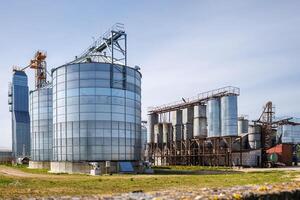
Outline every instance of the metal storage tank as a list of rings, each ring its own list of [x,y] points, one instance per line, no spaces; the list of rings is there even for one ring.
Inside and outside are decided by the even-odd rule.
[[[206,110],[206,106],[204,105],[197,105],[194,107],[194,111],[193,128],[193,136],[196,137],[207,137],[207,127]]]
[[[231,95],[229,96],[225,96],[221,97],[221,136],[234,136],[238,135],[238,124],[237,110],[237,96]]]
[[[74,162],[81,161],[134,161],[140,159],[141,145],[141,73],[136,68],[115,64],[96,62],[84,63],[67,64],[52,70],[53,86],[53,161],[70,161]]]
[[[188,124],[184,124],[183,127],[183,140],[187,140],[192,138],[193,136],[193,124],[187,123]]]
[[[214,99],[209,99],[207,103],[207,125],[208,123],[207,129],[207,133],[208,137],[220,137],[221,135],[220,109],[220,99],[218,98],[212,98]]]
[[[171,111],[171,121],[172,125],[181,125],[182,123],[182,110],[177,110],[175,111]]]
[[[173,125],[172,129],[173,131],[173,135],[172,137],[174,142],[179,141],[183,139],[182,136],[183,129],[183,125],[177,124],[179,125]]]
[[[249,120],[244,118],[245,117],[239,117],[238,120],[238,135],[242,135],[243,134],[248,133]]]
[[[163,112],[165,113],[161,113],[158,115],[159,117],[158,123],[170,123],[171,121],[170,117],[171,119],[170,112]]]
[[[52,117],[53,119],[52,104],[52,91],[51,84],[42,88],[37,89],[33,91],[30,91],[30,104],[31,138],[31,159],[34,161],[52,161],[52,151],[53,129],[53,124]]]
[[[248,132],[248,139],[249,145],[251,149],[256,149],[261,148],[261,127],[257,125],[249,125]]]
[[[173,139],[174,143],[176,141],[180,141],[182,138],[182,132],[183,128],[182,121],[182,110],[175,110],[177,111],[172,111],[171,114],[171,122],[173,126]]]
[[[189,108],[182,109],[182,123],[185,124],[189,123],[193,123],[194,113],[194,108],[192,107],[187,107]]]
[[[172,142],[172,124],[168,123],[163,123],[163,143],[170,143],[171,140]]]
[[[142,121],[141,128],[141,160],[145,160],[144,159],[146,155],[147,143],[147,123],[146,121]]]
[[[148,117],[148,122],[147,137],[147,143],[153,143],[154,141],[154,124],[158,123],[158,114],[156,113],[151,113],[153,114],[149,114]]]
[[[163,126],[160,122],[159,124],[155,124],[154,127],[154,143],[159,144],[161,144],[163,141]]]

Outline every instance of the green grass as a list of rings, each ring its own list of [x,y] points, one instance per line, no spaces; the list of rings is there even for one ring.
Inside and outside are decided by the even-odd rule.
[[[21,170],[21,171],[35,174],[47,174],[49,170],[47,169],[32,169],[28,168],[28,165],[6,165],[6,166]]]
[[[139,190],[146,191],[151,191],[169,188],[185,188],[218,187],[226,187],[238,185],[257,184],[269,183],[286,182],[291,181],[299,173],[295,172],[272,171],[268,172],[257,172],[220,174],[214,175],[118,175],[94,177],[90,176],[66,175],[57,176],[53,175],[48,175],[50,177],[38,178],[5,177],[0,175],[0,198],[22,197],[37,196],[35,197],[48,196],[75,195],[81,195],[106,194],[127,192]]]

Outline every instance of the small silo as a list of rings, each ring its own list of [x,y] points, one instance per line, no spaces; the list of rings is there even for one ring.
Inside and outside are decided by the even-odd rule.
[[[221,135],[221,128],[220,109],[220,99],[218,98],[212,98],[207,101],[207,136],[210,137],[220,137]]]
[[[157,144],[161,144],[163,141],[163,124],[161,123],[157,123],[159,124],[155,124],[154,127],[154,143]]]
[[[147,137],[147,143],[153,143],[154,141],[154,124],[158,123],[158,114],[156,113],[150,113],[152,114],[148,114],[148,122]]]
[[[225,96],[221,97],[221,136],[237,136],[238,134],[238,127],[237,101],[237,96],[233,95],[228,95],[230,96]]]
[[[170,120],[171,116],[170,118],[170,112],[162,112],[164,113],[159,113],[158,116],[158,123],[170,123],[171,119]]]
[[[206,106],[204,105],[197,105],[193,107],[195,108],[194,109],[193,130],[194,137],[207,137],[207,127],[206,110]]]
[[[53,116],[52,105],[52,85],[49,85],[42,88],[39,88],[33,91],[30,91],[30,101],[31,135],[31,160],[29,164],[29,168],[50,168],[50,162],[52,159],[52,145],[53,135],[52,131],[53,131],[52,125],[53,121],[52,120]]]
[[[244,118],[245,117],[239,117],[238,120],[238,135],[242,135],[248,133],[249,120]]]
[[[251,149],[257,149],[261,148],[261,126],[255,125],[249,125],[248,132],[248,140],[250,148]]]
[[[175,110],[177,111],[172,111],[171,114],[171,121],[173,128],[173,139],[174,143],[176,141],[180,141],[182,138],[182,110]]]
[[[172,141],[172,124],[170,123],[164,123],[162,124],[163,126],[163,139],[162,139],[164,144],[169,143]]]
[[[147,123],[146,121],[142,121],[141,128],[141,160],[144,160],[146,154],[147,144]]]
[[[183,140],[187,140],[192,138],[193,136],[193,125],[194,111],[194,107],[191,106],[183,109],[182,110],[182,116],[183,132]]]

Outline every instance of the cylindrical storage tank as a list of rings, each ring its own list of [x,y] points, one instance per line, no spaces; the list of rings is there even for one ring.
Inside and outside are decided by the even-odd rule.
[[[195,106],[194,107],[194,112],[193,129],[193,136],[196,137],[207,137],[207,127],[206,110],[206,106],[204,105],[197,105]]]
[[[30,125],[31,131],[31,161],[37,161],[41,162],[46,161],[52,161],[52,130],[53,123],[52,118],[53,118],[52,105],[52,90],[51,85],[43,87],[45,88],[40,88],[30,92],[30,119],[31,127]]]
[[[207,102],[207,133],[208,137],[220,137],[221,135],[221,129],[220,110],[220,99],[216,98],[212,98],[214,99],[209,99]]]
[[[153,143],[154,141],[154,124],[158,123],[158,114],[156,113],[151,113],[153,114],[149,114],[148,117],[148,122],[147,137],[147,143]]]
[[[248,139],[249,145],[251,149],[257,149],[261,148],[261,127],[257,125],[249,125],[248,132]]]
[[[190,107],[182,109],[182,123],[185,124],[189,123],[193,123],[194,113],[194,107]]]
[[[171,111],[171,121],[172,125],[181,125],[182,123],[182,110],[177,110],[175,111]]]
[[[124,161],[134,161],[140,159],[141,145],[141,73],[136,69],[126,66],[115,64],[95,62],[85,63],[67,64],[52,70],[53,84],[53,142],[53,161]]]
[[[161,113],[157,116],[159,116],[158,123],[170,123],[171,121],[170,117],[171,119],[170,112],[163,112],[165,113]]]
[[[141,160],[143,160],[145,155],[145,151],[147,148],[147,127],[146,125],[142,123],[141,126]]]
[[[172,140],[172,124],[168,123],[163,123],[163,143],[170,143]]]
[[[194,118],[193,129],[193,134],[194,134],[193,136],[197,138],[202,137],[200,138],[207,137],[207,119],[205,118]]]
[[[187,123],[183,125],[183,140],[187,140],[192,138],[193,136],[193,124]]]
[[[206,118],[206,105],[198,105],[194,106],[194,118],[200,118],[198,117],[205,118]]]
[[[161,144],[163,140],[163,126],[160,122],[159,124],[155,124],[154,127],[154,143],[159,144]]]
[[[174,142],[182,140],[183,125],[179,125],[181,124],[177,125],[173,125],[173,140]]]
[[[237,123],[238,119],[237,115],[237,96],[233,95],[229,95],[231,96],[225,96],[221,97],[221,136],[234,136],[238,135],[238,127]]]
[[[249,120],[244,118],[245,117],[239,117],[238,120],[238,135],[242,135],[243,134],[248,133]]]

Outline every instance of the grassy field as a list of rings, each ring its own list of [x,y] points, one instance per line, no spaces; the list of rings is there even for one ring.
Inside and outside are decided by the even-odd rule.
[[[102,176],[94,177],[86,175],[68,175],[64,174],[56,175],[48,175],[44,172],[37,171],[36,177],[25,177],[5,176],[0,174],[0,198],[30,196],[50,196],[73,195],[79,195],[106,194],[127,192],[140,190],[145,191],[151,191],[169,188],[180,188],[193,187],[197,188],[206,187],[225,187],[239,185],[285,182],[291,181],[299,173],[295,172],[274,171],[268,172],[231,173],[224,172],[224,174],[212,175],[122,175]],[[21,168],[20,170],[28,172],[27,169]],[[36,170],[30,170],[31,172]]]

